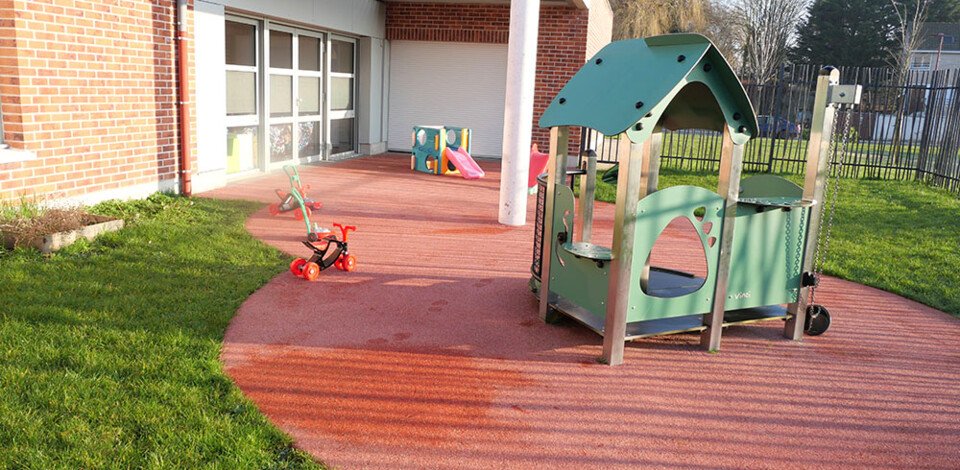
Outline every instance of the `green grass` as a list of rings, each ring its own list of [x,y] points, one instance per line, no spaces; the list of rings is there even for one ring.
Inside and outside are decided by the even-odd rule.
[[[960,317],[960,206],[960,199],[950,193],[915,182],[850,179],[841,179],[841,189],[825,273],[892,292]],[[663,169],[660,174],[660,187],[691,185],[704,187],[716,191],[718,182],[716,173],[697,173]],[[616,186],[601,182],[598,177],[597,200],[615,202]],[[801,185],[801,175],[782,175]]]
[[[315,468],[307,455],[292,448],[290,440],[268,422],[223,373],[218,358],[224,330],[242,301],[285,267],[285,259],[275,250],[253,239],[243,228],[243,221],[258,205],[250,203],[177,198],[157,195],[144,202],[102,204],[93,211],[123,216],[131,224],[120,232],[103,235],[93,243],[79,243],[49,258],[24,250],[0,255],[0,416],[0,468],[126,468],[139,467],[190,468]]]

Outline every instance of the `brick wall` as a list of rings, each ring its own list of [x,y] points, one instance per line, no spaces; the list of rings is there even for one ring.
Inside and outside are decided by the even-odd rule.
[[[549,130],[538,126],[538,121],[550,102],[586,61],[588,11],[567,7],[542,7],[540,14],[540,25],[538,42],[536,89],[534,99],[534,121],[532,142],[537,143],[542,151],[549,149]],[[573,128],[570,133],[569,152],[574,153],[579,152],[580,134],[579,128]]]
[[[12,148],[32,151],[37,159],[0,165],[0,200],[33,194],[53,198],[71,197],[141,185],[171,186],[176,176],[179,151],[176,85],[175,0],[0,0],[0,88],[5,140]],[[192,31],[192,14],[187,20]]]
[[[508,5],[476,4],[409,3],[403,2],[392,2],[387,4],[386,29],[387,39],[400,40],[487,43],[508,44],[510,14]]]
[[[392,2],[387,4],[386,39],[405,40],[486,43],[507,44],[509,36],[510,5],[476,4],[449,4]],[[538,126],[539,118],[549,103],[586,60],[586,51],[588,20],[588,11],[570,7],[542,6],[540,13],[540,27],[538,41],[537,71],[532,139],[543,151],[549,147],[549,131]],[[579,148],[579,129],[572,133],[570,147],[572,152]]]

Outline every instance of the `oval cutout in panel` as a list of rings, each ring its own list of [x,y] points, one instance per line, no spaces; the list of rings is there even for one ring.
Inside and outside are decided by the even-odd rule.
[[[699,231],[689,217],[679,216],[672,220],[657,238],[647,258],[647,263],[651,268],[649,283],[641,282],[641,290],[650,297],[668,298],[680,297],[698,291],[705,283],[708,272],[707,258]],[[659,271],[653,268],[660,268],[664,271]],[[686,272],[689,276],[681,274]]]
[[[695,209],[693,214],[697,221],[702,221],[704,218],[706,211],[706,206],[702,206]]]

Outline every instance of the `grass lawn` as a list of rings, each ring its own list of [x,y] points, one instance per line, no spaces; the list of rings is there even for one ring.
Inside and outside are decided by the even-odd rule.
[[[835,219],[828,260],[825,267],[826,273],[898,294],[960,317],[960,199],[950,193],[915,182],[849,179],[842,179],[840,199]],[[716,192],[718,182],[716,173],[698,173],[664,169],[661,173],[660,188],[681,185],[701,186]],[[597,199],[614,203],[616,186],[601,182],[598,176]],[[802,175],[783,175],[801,185]]]
[[[316,468],[308,456],[292,448],[289,439],[270,424],[222,372],[218,356],[226,325],[247,296],[285,268],[287,260],[275,250],[253,239],[243,228],[244,219],[259,206],[251,203],[178,198],[157,195],[144,202],[101,204],[94,212],[121,215],[129,221],[127,229],[100,237],[95,243],[79,243],[48,259],[27,250],[0,255],[0,413],[0,468],[120,468],[143,467],[192,468],[204,466],[228,468]]]
[[[911,168],[915,168],[917,159],[920,153],[920,146],[903,144],[897,157],[892,156],[894,149],[890,142],[857,141],[851,139],[847,144],[845,155],[847,162],[859,162],[864,165],[880,165],[904,168],[901,172],[912,174]],[[753,139],[746,145],[744,159],[746,169],[765,169],[772,153],[778,159],[805,161],[808,139],[776,139],[763,137]],[[714,134],[679,132],[669,132],[665,134],[663,154],[678,157],[702,158],[719,160],[720,146],[720,133]],[[606,137],[601,147],[601,159],[615,157],[612,151],[619,137]],[[897,172],[896,170],[848,167],[846,171],[858,171],[861,176],[874,177],[880,174]],[[774,165],[774,171],[793,171],[798,168],[802,168],[802,163],[777,161]],[[684,169],[699,169],[708,162],[685,160]],[[935,156],[940,150],[935,144],[931,149]]]

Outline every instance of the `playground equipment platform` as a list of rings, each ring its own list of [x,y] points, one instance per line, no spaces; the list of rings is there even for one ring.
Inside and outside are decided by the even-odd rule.
[[[333,468],[527,469],[536,467],[626,469],[686,466],[692,468],[960,468],[960,346],[960,320],[884,291],[826,277],[817,296],[830,304],[835,321],[828,334],[798,342],[784,340],[779,320],[726,329],[721,353],[705,354],[694,334],[664,336],[627,343],[625,364],[614,369],[597,363],[602,350],[595,333],[577,324],[546,325],[537,317],[536,302],[528,290],[534,197],[529,200],[528,226],[516,229],[496,224],[500,168],[490,162],[485,179],[469,181],[409,172],[409,155],[397,154],[300,168],[306,181],[326,182],[325,214],[363,226],[351,239],[361,260],[356,273],[324,272],[316,283],[305,283],[284,271],[244,302],[224,335],[222,359],[224,370],[270,421],[292,437],[295,445]],[[264,242],[294,255],[302,253],[303,226],[291,218],[280,223],[264,209],[247,220],[247,229]],[[271,190],[287,181],[280,172],[207,193],[214,197],[274,199]],[[613,205],[597,204],[594,230],[599,238],[612,232]],[[416,190],[451,201],[439,207],[403,203]],[[666,248],[684,242],[680,234]]]

